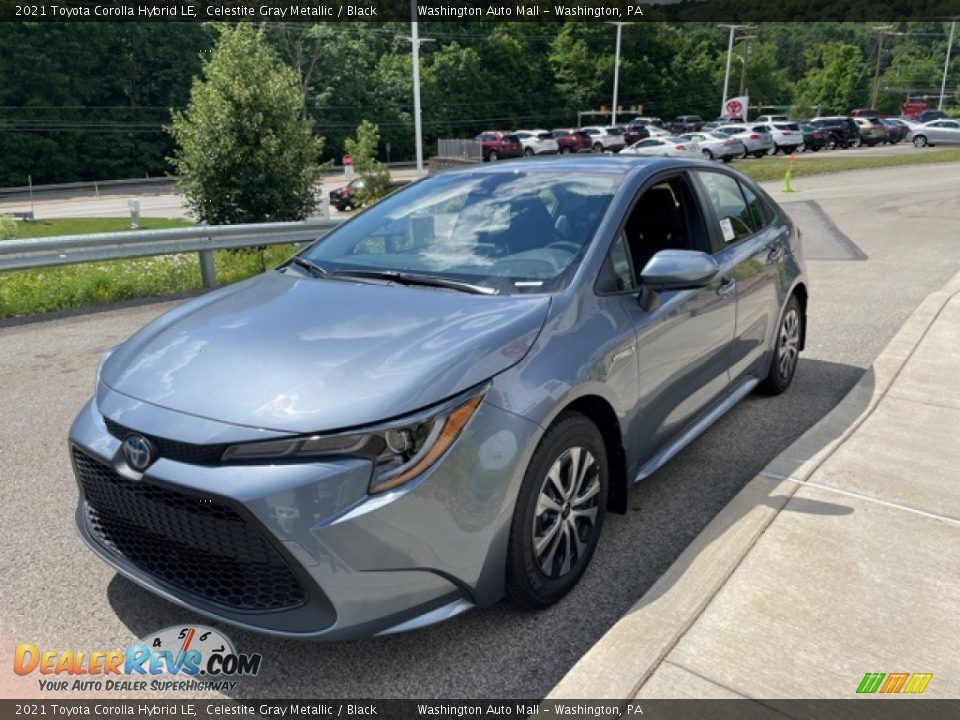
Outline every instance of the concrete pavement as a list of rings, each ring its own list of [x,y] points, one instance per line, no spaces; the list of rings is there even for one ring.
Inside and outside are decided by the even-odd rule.
[[[923,698],[960,698],[960,577],[955,570],[960,566],[960,372],[960,277],[959,273],[921,304],[847,396],[828,414],[763,469],[702,532],[628,613],[574,667],[547,698],[853,698],[865,673],[932,673]]]

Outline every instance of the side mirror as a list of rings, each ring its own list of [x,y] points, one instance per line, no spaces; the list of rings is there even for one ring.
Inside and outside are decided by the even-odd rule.
[[[640,280],[643,290],[639,301],[645,310],[651,311],[659,305],[659,292],[666,290],[700,288],[710,283],[719,273],[719,265],[713,257],[703,252],[684,250],[663,250],[656,253],[647,263],[642,270]]]

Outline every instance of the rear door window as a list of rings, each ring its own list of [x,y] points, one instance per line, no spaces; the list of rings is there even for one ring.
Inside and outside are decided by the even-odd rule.
[[[763,217],[761,210],[755,218],[754,212],[748,204],[740,185],[736,179],[723,173],[707,171],[698,171],[697,173],[704,186],[709,201],[712,206],[718,223],[723,245],[718,251],[747,237],[759,230],[762,225],[758,219]],[[760,201],[754,196],[755,202]]]

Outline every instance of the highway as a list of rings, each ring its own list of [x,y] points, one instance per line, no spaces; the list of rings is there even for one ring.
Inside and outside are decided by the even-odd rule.
[[[761,468],[826,413],[845,395],[921,300],[960,269],[960,195],[956,190],[960,164],[897,168],[798,178],[790,195],[769,187],[803,228],[811,283],[808,340],[792,389],[777,398],[750,397],[631,494],[628,516],[609,515],[596,557],[577,589],[556,607],[534,614],[502,603],[411,634],[332,645],[276,639],[224,627],[239,650],[264,655],[260,676],[242,680],[230,696],[243,698],[274,697],[539,698],[549,691],[575,661],[650,587],[694,537]],[[0,547],[0,634],[9,644],[31,642],[50,649],[114,649],[167,626],[201,620],[120,578],[82,546],[72,530],[76,491],[64,443],[71,419],[92,393],[95,367],[100,354],[176,303],[157,302],[38,321],[0,324],[0,469],[4,500],[0,512],[6,540]],[[8,672],[0,674],[0,689],[6,697],[39,696],[36,676],[22,678]]]

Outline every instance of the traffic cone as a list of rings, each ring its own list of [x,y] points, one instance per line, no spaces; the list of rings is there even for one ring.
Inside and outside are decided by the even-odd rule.
[[[785,175],[783,193],[790,193],[794,192],[791,186],[792,167],[796,159],[792,153],[789,157],[789,163]]]

